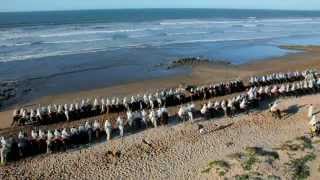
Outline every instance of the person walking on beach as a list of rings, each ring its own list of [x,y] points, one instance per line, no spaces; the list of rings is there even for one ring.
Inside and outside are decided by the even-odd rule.
[[[106,120],[104,125],[107,139],[108,142],[111,138],[112,126],[109,120],[108,119]]]
[[[124,131],[124,123],[122,117],[119,115],[117,119],[117,122],[118,128],[120,132],[120,137],[123,137]]]
[[[3,138],[5,137],[1,137],[0,142],[0,147],[1,145],[0,152],[0,156],[1,160],[0,163],[1,163],[0,165],[4,165],[6,163],[7,157],[8,145],[5,139]]]

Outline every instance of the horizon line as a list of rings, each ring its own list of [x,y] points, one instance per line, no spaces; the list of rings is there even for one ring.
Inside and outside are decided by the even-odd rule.
[[[304,11],[309,11],[311,12],[320,11],[320,9],[280,9],[272,8],[268,9],[262,8],[214,8],[194,7],[152,7],[148,7],[146,8],[106,8],[78,9],[71,9],[51,10],[30,10],[22,11],[10,11],[3,10],[5,11],[0,10],[0,13],[23,13],[42,12],[52,12],[71,11],[86,11],[105,10],[146,10],[151,9],[149,10],[156,9],[164,9],[162,10],[169,9],[194,9],[221,10],[255,10],[274,11],[295,11],[299,12]]]

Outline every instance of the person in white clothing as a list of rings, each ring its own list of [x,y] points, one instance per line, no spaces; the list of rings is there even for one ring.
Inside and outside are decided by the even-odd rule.
[[[108,142],[111,138],[112,126],[109,120],[107,119],[105,122],[104,126],[106,134],[107,140]]]
[[[99,139],[101,131],[100,126],[100,124],[96,119],[93,124],[93,133],[95,134],[95,138],[98,139]]]
[[[158,118],[155,110],[151,110],[149,116],[150,120],[155,128],[156,126],[157,128],[158,123],[157,122],[157,118]]]
[[[185,117],[186,113],[185,109],[182,105],[179,109],[178,113],[178,117],[179,117],[181,121],[185,121],[186,119],[186,115]]]
[[[4,137],[1,137],[0,142],[1,147],[0,150],[0,155],[1,161],[0,161],[3,166],[7,161],[7,156],[9,149],[7,142]]]
[[[148,126],[148,121],[147,112],[143,109],[141,113],[142,119],[142,120],[147,128]]]
[[[120,132],[120,137],[123,137],[124,133],[124,124],[123,120],[121,116],[118,116],[117,120],[117,124]]]

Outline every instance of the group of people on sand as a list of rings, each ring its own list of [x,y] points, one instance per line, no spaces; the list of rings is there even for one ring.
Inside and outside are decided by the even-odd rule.
[[[305,79],[309,79],[316,78],[316,75],[314,70],[307,70],[305,71],[299,72],[299,71],[283,73],[275,73],[267,75],[261,76],[253,76],[249,78],[249,82],[250,86],[261,86],[273,84],[278,84],[291,82],[304,80]]]
[[[5,163],[9,161],[13,161],[30,156],[39,154],[44,153],[63,151],[70,148],[98,140],[103,134],[103,130],[100,126],[100,122],[96,121],[92,125],[88,122],[84,125],[80,125],[78,128],[74,127],[67,129],[67,128],[51,130],[44,131],[40,129],[38,130],[32,130],[29,136],[26,133],[20,132],[17,138],[11,137],[7,139],[1,137],[1,147],[2,145],[1,154],[1,163]]]
[[[196,100],[203,99],[207,99],[232,93],[244,91],[246,89],[241,81],[232,81],[225,83],[213,84],[206,86],[187,88],[186,89],[180,88],[158,91],[153,94],[146,94],[133,96],[129,99],[126,97],[123,98],[115,97],[111,99],[107,98],[101,98],[99,101],[96,97],[92,102],[90,99],[86,99],[81,100],[81,103],[75,103],[60,105],[55,104],[28,110],[23,108],[14,110],[13,115],[13,124],[21,125],[32,124],[46,125],[63,121],[72,121],[90,117],[98,116],[107,112],[110,113],[119,113],[129,111],[135,111],[145,109],[152,109],[164,106],[175,106]]]
[[[11,137],[6,139],[3,137],[0,138],[0,144],[1,148],[0,152],[1,162],[4,164],[9,161],[13,161],[30,156],[45,153],[49,153],[62,151],[82,145],[100,141],[104,137],[109,141],[115,133],[118,132],[120,137],[124,137],[124,132],[130,132],[145,129],[151,127],[156,127],[167,124],[169,120],[169,114],[167,108],[163,107],[156,109],[158,110],[153,109],[148,112],[146,110],[131,112],[133,111],[127,111],[126,113],[119,114],[115,122],[103,116],[104,126],[101,125],[96,119],[92,125],[88,120],[84,125],[77,127],[49,130],[45,131],[40,129],[36,130],[32,130],[29,136],[25,133],[21,132],[20,131],[17,138]]]
[[[251,87],[244,92],[232,98],[216,101],[209,100],[203,102],[198,110],[193,101],[178,105],[178,111],[170,116],[166,104],[160,104],[156,107],[148,108],[142,108],[135,110],[129,108],[124,112],[118,113],[117,119],[111,119],[103,115],[102,122],[96,121],[91,125],[89,121],[78,127],[67,128],[44,131],[40,129],[31,131],[30,137],[21,131],[17,138],[11,137],[7,138],[1,137],[0,143],[1,149],[1,162],[3,163],[42,153],[46,153],[61,151],[81,145],[101,140],[104,136],[108,140],[112,139],[115,133],[118,133],[120,137],[123,137],[125,132],[130,132],[168,124],[173,119],[177,119],[181,121],[193,121],[197,118],[211,119],[215,117],[227,116],[231,117],[239,113],[244,112],[248,113],[252,109],[258,107],[261,102],[267,99],[283,96],[296,96],[318,92],[320,91],[320,79],[315,78],[305,78],[301,81],[281,83],[283,84],[257,86]],[[191,89],[187,90],[194,93],[196,90],[200,97],[205,97],[204,92],[208,92],[215,87],[211,86],[206,87]],[[279,109],[279,102],[275,101],[270,110],[275,117],[281,118],[281,113]],[[238,83],[242,88],[241,81],[235,81],[228,85],[219,85],[219,87],[229,88],[232,87],[230,92],[234,92],[239,88]],[[102,128],[100,123],[105,123]],[[92,104],[98,106],[98,103]]]
[[[49,124],[58,122],[63,121],[72,121],[96,116],[107,113],[120,113],[128,111],[135,111],[143,109],[152,109],[161,107],[165,105],[168,106],[173,106],[182,103],[184,96],[183,90],[180,88],[167,90],[159,91],[153,94],[145,94],[142,96],[139,95],[133,96],[129,99],[126,96],[122,99],[118,97],[115,97],[111,99],[107,98],[101,98],[99,101],[96,97],[92,102],[90,99],[82,100],[80,104],[79,103],[60,105],[50,105],[46,107],[42,107],[35,109],[37,110],[31,109],[29,110],[25,109],[15,110],[13,114],[13,122],[19,124],[17,125],[22,125],[34,122],[36,124]]]

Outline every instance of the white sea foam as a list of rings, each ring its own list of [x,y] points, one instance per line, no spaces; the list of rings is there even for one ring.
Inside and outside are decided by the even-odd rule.
[[[263,37],[250,37],[236,38],[232,38],[218,39],[220,38],[214,39],[197,39],[193,40],[179,41],[174,41],[162,44],[161,45],[179,44],[199,43],[204,42],[206,43],[211,42],[222,42],[239,41],[257,40],[263,40],[275,38],[275,37],[280,38],[279,36],[267,36]],[[281,38],[287,37],[291,37],[289,36],[281,36]]]
[[[161,28],[141,28],[137,29],[126,29],[108,30],[85,30],[81,31],[77,30],[69,32],[57,33],[43,34],[39,36],[43,38],[53,37],[57,37],[74,36],[83,35],[98,34],[102,34],[119,33],[136,32],[138,32],[150,30],[161,30]]]
[[[59,44],[74,43],[86,43],[91,42],[104,41],[113,40],[110,38],[101,38],[99,39],[92,39],[82,40],[84,39],[80,40],[67,40],[55,41],[51,41],[43,42],[43,44]]]
[[[102,49],[83,49],[80,51],[60,51],[50,52],[34,54],[29,54],[19,55],[8,57],[0,57],[0,62],[21,61],[24,60],[32,59],[36,59],[45,57],[60,56],[65,55],[78,54],[94,52],[103,51]]]
[[[203,34],[207,34],[210,32],[201,31],[199,32],[183,32],[171,33],[167,33],[165,34],[169,36],[173,36],[180,35],[178,36],[183,35],[192,35]]]
[[[263,19],[250,17],[243,19],[193,19],[163,20],[155,22],[131,23],[94,24],[78,25],[54,25],[49,27],[27,28],[21,27],[13,28],[9,28],[4,31],[0,31],[0,62],[8,61],[25,60],[53,56],[84,53],[104,50],[113,50],[132,47],[143,48],[150,46],[162,46],[174,44],[210,42],[245,41],[276,38],[281,38],[285,36],[291,36],[311,34],[317,34],[320,30],[320,18],[275,18]]]
[[[254,24],[265,23],[308,23],[315,23],[319,22],[319,18],[276,18],[262,19],[258,19],[255,17],[253,18],[242,19],[226,20],[198,20],[194,19],[188,20],[168,20],[160,22],[160,25],[166,26],[170,26],[189,25],[194,25],[223,24],[239,24],[250,23]]]
[[[147,47],[147,45],[138,43],[140,44],[131,44],[120,46],[111,47],[105,48],[91,48],[74,50],[56,51],[51,52],[35,53],[27,53],[23,55],[17,55],[8,57],[4,56],[0,56],[0,62],[20,61],[32,59],[37,59],[45,57],[60,56],[78,54],[83,54],[99,52],[106,51],[111,51],[118,50],[124,48],[143,48]]]
[[[170,20],[166,21],[160,22],[160,25],[165,26],[169,26],[186,25],[198,25],[215,24],[225,24],[238,23],[241,21],[239,20],[231,20],[227,21],[221,20],[218,21],[214,20],[209,20],[205,21],[201,20],[188,20],[182,21],[184,20],[180,21],[168,21]]]

